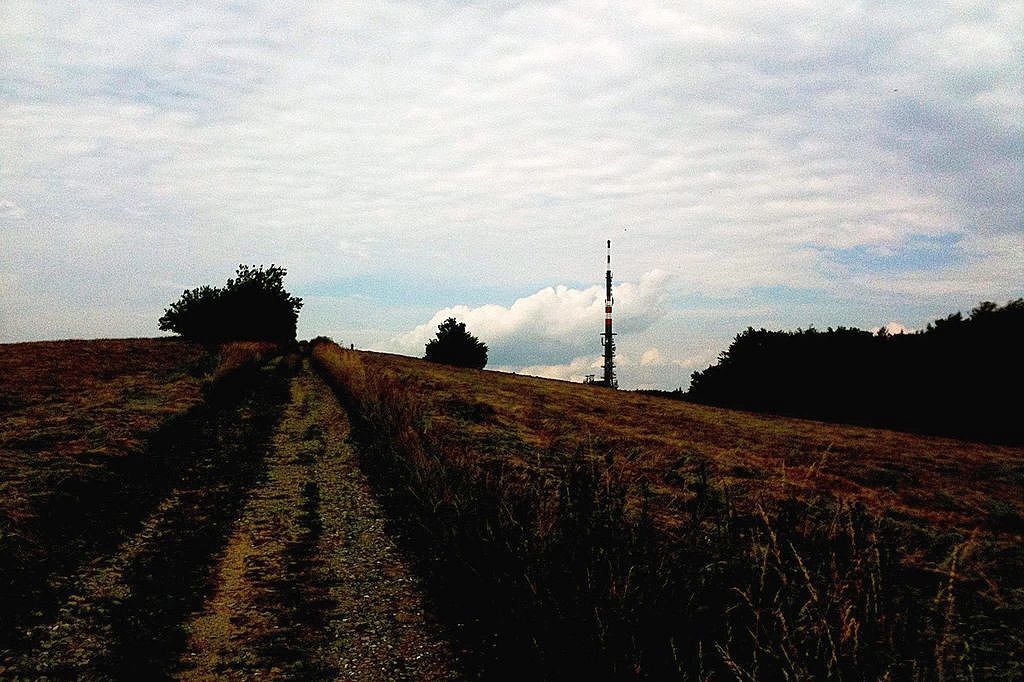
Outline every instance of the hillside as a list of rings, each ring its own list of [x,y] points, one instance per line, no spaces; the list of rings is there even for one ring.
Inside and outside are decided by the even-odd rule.
[[[365,466],[395,516],[404,519],[410,545],[419,556],[445,620],[465,624],[460,633],[484,674],[572,676],[846,679],[988,677],[1010,679],[1024,671],[1024,647],[1018,633],[1024,614],[1023,553],[1024,450],[765,416],[543,379],[440,366],[409,358],[348,351],[323,343],[312,357],[347,404],[362,440]]]
[[[211,350],[167,339],[0,345],[0,577],[6,617],[0,630],[0,677],[220,677],[418,679],[543,677],[877,679],[984,677],[1014,679],[1024,668],[1019,626],[1023,618],[1024,450],[759,415],[549,380],[442,366],[410,358],[346,350],[328,342],[281,352],[266,344],[236,344]]]
[[[778,498],[823,494],[864,503],[872,512],[897,514],[937,528],[967,530],[978,529],[1024,531],[1024,522],[1007,529],[1006,521],[1024,513],[1024,448],[989,445],[875,429],[756,414],[547,379],[493,372],[452,368],[401,356],[362,352],[359,357],[369,373],[393,379],[416,400],[426,420],[453,440],[487,456],[526,461],[564,442],[578,443],[602,457],[607,451],[626,460],[633,484],[647,483],[670,525],[673,520],[670,511],[689,496],[685,483],[703,462],[709,465],[715,478],[740,501],[763,495]]]
[[[409,569],[383,527],[382,515],[347,443],[347,418],[325,385],[297,355],[283,356],[270,344],[235,343],[209,349],[170,339],[1,345],[0,479],[0,586],[4,616],[0,624],[0,679],[165,679],[281,678],[438,679],[450,677],[451,652],[426,624],[428,616]]]
[[[215,367],[217,361],[198,347],[175,341],[122,340],[26,343],[0,346],[0,560],[0,608],[14,624],[23,612],[34,607],[48,589],[41,581],[52,570],[82,562],[110,540],[93,531],[121,512],[116,495],[125,483],[127,463],[140,461],[149,434],[202,401],[201,378]],[[10,632],[0,633],[0,648]]]

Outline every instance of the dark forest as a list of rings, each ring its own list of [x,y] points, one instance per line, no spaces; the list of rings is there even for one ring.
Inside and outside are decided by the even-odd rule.
[[[855,328],[801,329],[791,332],[749,328],[736,336],[729,348],[721,353],[716,364],[694,374],[686,398],[707,404],[848,423],[861,424],[1010,444],[1024,442],[1024,420],[1020,420],[1022,374],[1021,340],[1024,329],[1024,299],[1016,299],[1003,306],[983,301],[965,317],[958,312],[928,324],[925,330],[910,334],[888,334],[883,327],[877,334]]]

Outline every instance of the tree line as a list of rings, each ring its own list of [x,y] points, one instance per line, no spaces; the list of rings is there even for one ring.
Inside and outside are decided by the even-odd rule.
[[[749,328],[737,335],[729,347],[719,355],[717,363],[693,374],[686,398],[706,404],[848,423],[862,424],[994,442],[1024,443],[1024,422],[1020,415],[1022,380],[1024,376],[1021,348],[1024,325],[1024,298],[1000,306],[992,302],[982,302],[965,317],[959,312],[928,324],[924,330],[908,334],[889,334],[884,327],[876,333],[848,327],[778,331]]]

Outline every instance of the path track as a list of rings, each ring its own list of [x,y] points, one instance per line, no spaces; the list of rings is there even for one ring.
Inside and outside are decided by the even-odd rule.
[[[418,583],[385,530],[384,517],[350,444],[348,418],[323,380],[304,361],[291,385],[291,399],[275,436],[265,479],[253,492],[228,541],[227,548],[215,573],[216,589],[202,613],[188,627],[192,635],[182,660],[186,679],[220,679],[225,677],[383,679],[448,679],[454,677],[450,649],[437,633],[442,629],[426,615]]]
[[[448,645],[424,607],[421,587],[386,530],[384,517],[350,443],[348,417],[331,391],[305,360],[294,356],[277,360],[260,371],[244,395],[220,400],[175,434],[168,446],[182,464],[180,473],[160,485],[164,491],[125,533],[123,542],[107,555],[97,557],[70,574],[51,578],[57,604],[21,634],[20,646],[0,652],[0,679],[264,679],[439,680],[459,677]]]

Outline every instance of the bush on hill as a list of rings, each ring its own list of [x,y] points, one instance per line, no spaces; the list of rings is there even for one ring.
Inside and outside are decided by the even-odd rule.
[[[858,423],[1000,442],[1024,442],[1024,425],[1013,412],[1013,398],[1024,378],[1024,364],[1019,350],[1024,330],[1024,299],[1017,299],[1002,307],[990,302],[981,303],[965,318],[959,312],[929,324],[925,330],[912,334],[890,334],[883,328],[876,334],[853,328],[808,329],[791,332],[748,329],[736,336],[729,348],[720,354],[717,364],[693,373],[688,399],[715,405],[835,421]]]
[[[169,306],[159,320],[159,329],[176,333],[189,340],[205,343],[220,343],[228,341],[270,341],[280,343],[294,341],[299,310],[303,300],[292,296],[283,288],[283,279],[287,272],[284,268],[272,265],[268,268],[239,265],[234,278],[229,278],[224,288],[205,286],[183,292],[181,298]]]
[[[438,328],[437,336],[426,344],[424,359],[436,362],[457,366],[481,369],[486,365],[488,349],[478,338],[467,331],[465,323],[459,322],[454,318],[447,318]]]

